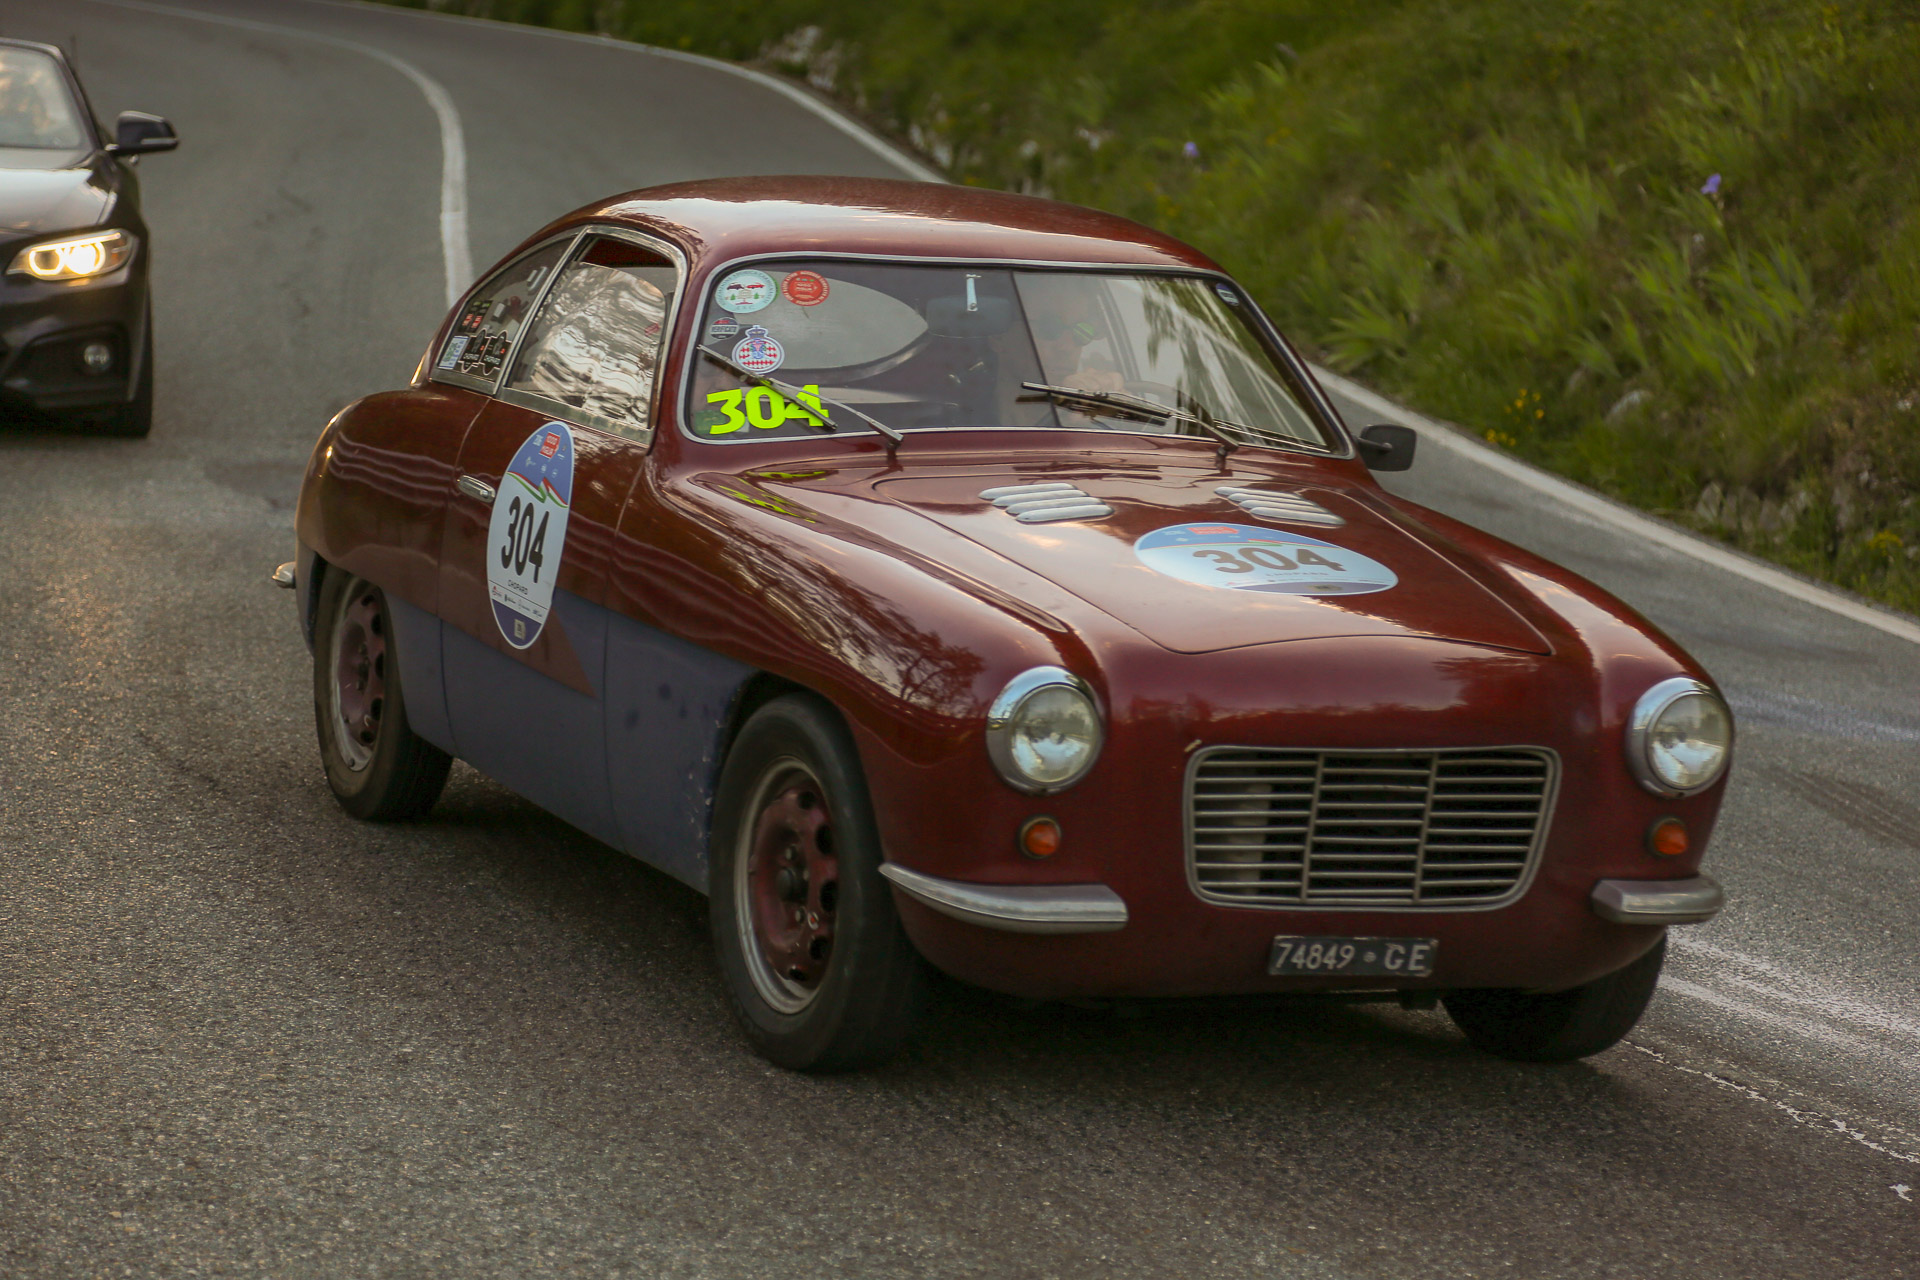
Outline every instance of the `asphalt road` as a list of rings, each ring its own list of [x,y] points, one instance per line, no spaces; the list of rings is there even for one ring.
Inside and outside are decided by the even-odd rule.
[[[1432,447],[1397,488],[1571,564],[1623,595],[1705,658],[1741,712],[1740,762],[1709,865],[1733,895],[1721,921],[1681,933],[1666,988],[1633,1041],[1581,1065],[1529,1069],[1476,1056],[1437,1014],[1348,1009],[1074,1012],[948,991],[915,1050],[888,1068],[844,1079],[798,1078],[753,1058],[728,1022],[697,895],[568,829],[462,767],[430,821],[381,829],[347,819],[325,790],[311,736],[307,656],[266,570],[290,554],[293,489],[313,436],[339,405],[404,381],[444,306],[440,124],[421,87],[372,48],[442,85],[465,135],[471,259],[482,266],[550,216],[608,192],[681,177],[756,172],[896,173],[885,158],[788,98],[717,69],[525,31],[304,1],[184,0],[202,12],[325,35],[332,41],[84,0],[4,0],[0,34],[71,42],[101,114],[142,107],[174,119],[183,148],[142,163],[156,244],[158,423],[148,442],[104,442],[14,423],[0,439],[0,1275],[921,1276],[1891,1277],[1920,1274],[1920,998],[1912,977],[1920,848],[1920,645],[1711,567]]]

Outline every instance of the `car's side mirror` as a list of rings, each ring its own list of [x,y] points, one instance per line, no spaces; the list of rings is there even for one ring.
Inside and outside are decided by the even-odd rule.
[[[1395,424],[1377,424],[1365,428],[1357,439],[1362,459],[1370,470],[1378,472],[1404,471],[1410,469],[1414,459],[1418,437],[1412,428]]]
[[[106,149],[110,155],[125,156],[172,150],[178,146],[178,137],[169,121],[160,116],[138,111],[125,111],[117,117],[115,142]]]

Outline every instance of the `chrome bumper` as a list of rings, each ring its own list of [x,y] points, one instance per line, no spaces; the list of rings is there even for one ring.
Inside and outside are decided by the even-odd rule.
[[[962,921],[1002,931],[1039,934],[1065,934],[1116,931],[1128,924],[1128,908],[1116,892],[1102,884],[1013,886],[976,884],[941,879],[885,862],[879,871],[903,892],[937,912]]]
[[[1618,923],[1642,925],[1674,925],[1702,922],[1714,917],[1724,905],[1724,891],[1718,882],[1705,875],[1687,879],[1654,881],[1601,880],[1590,897],[1594,911],[1603,918]]]

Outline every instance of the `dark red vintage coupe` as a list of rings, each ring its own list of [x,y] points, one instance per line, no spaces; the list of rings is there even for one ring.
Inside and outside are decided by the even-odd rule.
[[[297,560],[276,576],[299,589],[326,776],[349,811],[374,820],[424,813],[456,755],[552,813],[708,893],[720,965],[748,1037],[772,1061],[818,1071],[875,1061],[902,1043],[933,968],[998,991],[1044,999],[1313,992],[1444,1005],[1474,1044],[1517,1059],[1565,1060],[1610,1046],[1640,1017],[1660,971],[1665,926],[1710,918],[1722,893],[1697,867],[1721,797],[1732,721],[1700,667],[1629,608],[1569,572],[1378,488],[1368,473],[1410,463],[1413,433],[1386,425],[1352,437],[1304,365],[1236,283],[1194,249],[1114,216],[1011,195],[898,182],[792,178],[697,182],[630,193],[563,217],[510,254],[446,319],[409,388],[360,400],[324,429],[299,498]]]

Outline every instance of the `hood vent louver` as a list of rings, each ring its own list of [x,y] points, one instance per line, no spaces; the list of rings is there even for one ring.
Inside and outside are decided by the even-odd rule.
[[[1113,514],[1112,508],[1074,485],[1066,482],[1045,482],[991,488],[980,493],[979,497],[1008,512],[1023,523],[1043,523],[1098,518]]]
[[[1310,500],[1294,493],[1253,489],[1236,486],[1219,486],[1215,492],[1250,514],[1264,519],[1332,528],[1345,525],[1344,519]]]

